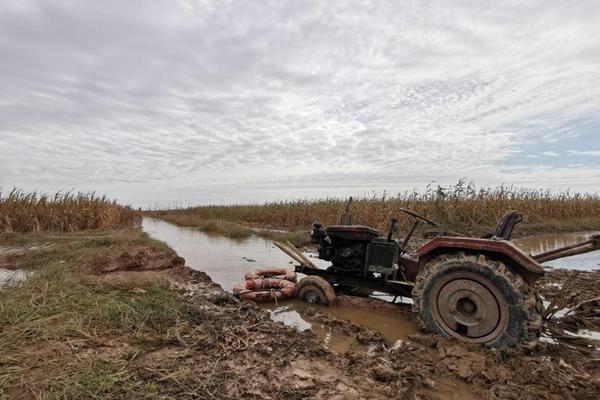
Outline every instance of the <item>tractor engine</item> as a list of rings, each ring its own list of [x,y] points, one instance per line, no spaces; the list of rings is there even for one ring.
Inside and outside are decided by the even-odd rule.
[[[377,230],[363,225],[334,225],[323,229],[319,223],[314,223],[311,235],[312,242],[319,244],[319,258],[332,262],[331,270],[335,271],[355,274],[361,276],[371,276],[375,273],[383,275],[388,275],[393,272],[396,265],[399,245],[395,240],[380,238]]]

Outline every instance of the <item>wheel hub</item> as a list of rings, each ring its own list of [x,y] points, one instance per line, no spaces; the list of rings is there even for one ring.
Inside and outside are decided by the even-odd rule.
[[[311,290],[306,292],[305,297],[304,297],[307,302],[312,303],[320,303],[321,301],[320,296],[315,292]]]
[[[469,298],[465,297],[460,299],[457,307],[459,312],[463,313],[465,315],[471,315],[475,313],[477,309],[477,305]]]
[[[502,320],[502,312],[496,295],[489,286],[481,282],[463,277],[446,281],[439,289],[435,305],[442,324],[452,335],[472,339],[477,339],[492,334]]]

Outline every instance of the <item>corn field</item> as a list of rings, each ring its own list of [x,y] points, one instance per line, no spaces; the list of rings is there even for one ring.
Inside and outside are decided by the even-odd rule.
[[[19,232],[54,231],[63,232],[110,227],[119,227],[132,226],[140,220],[140,213],[111,201],[104,196],[99,196],[94,193],[82,193],[60,192],[53,195],[41,194],[34,192],[30,193],[15,189],[5,195],[0,191],[0,232]]]
[[[452,231],[471,234],[480,234],[488,231],[507,210],[516,209],[524,214],[525,222],[517,228],[523,233],[528,231],[533,232],[546,229],[557,231],[587,229],[600,230],[600,198],[597,194],[555,193],[548,191],[501,186],[493,188],[478,188],[474,185],[460,181],[457,185],[446,187],[428,187],[426,192],[405,192],[394,195],[374,194],[354,199],[351,209],[354,223],[372,226],[385,231],[391,218],[396,218],[406,226],[410,219],[399,210],[405,207],[441,224],[445,228]],[[325,225],[339,223],[340,214],[343,210],[346,200],[341,198],[327,198],[320,200],[305,200],[274,202],[258,205],[206,206],[152,211],[151,214],[172,222],[184,225],[186,219],[222,220],[241,223],[253,226],[308,230],[314,221],[319,221]]]

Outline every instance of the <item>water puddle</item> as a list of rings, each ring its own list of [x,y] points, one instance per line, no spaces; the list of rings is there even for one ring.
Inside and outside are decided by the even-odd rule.
[[[311,304],[298,300],[293,299],[276,305],[265,303],[259,304],[259,307],[270,311],[272,319],[295,327],[299,330],[311,329],[329,350],[338,353],[346,352],[358,345],[353,338],[343,333],[337,332],[306,315],[307,308],[311,308],[319,312],[330,315],[341,320],[348,320],[355,324],[365,327],[382,334],[387,346],[392,346],[397,340],[406,338],[410,335],[419,333],[419,330],[412,317],[398,310],[386,309],[373,310],[366,307],[358,307],[344,304],[331,307],[315,304]]]
[[[231,291],[235,283],[241,281],[245,273],[260,268],[293,266],[288,256],[275,247],[272,242],[258,237],[241,240],[237,240],[211,235],[193,228],[179,227],[159,219],[143,218],[143,229],[153,237],[166,243],[185,259],[188,266],[205,272],[217,283],[227,291]],[[376,310],[349,304],[343,304],[332,307],[311,305],[295,299],[277,303],[263,303],[258,306],[269,311],[273,320],[280,321],[301,331],[309,329],[333,352],[343,353],[358,346],[355,339],[330,327],[312,319],[306,312],[308,307],[341,320],[348,320],[356,324],[381,333],[389,347],[398,340],[419,332],[412,316],[404,314],[399,310],[385,308]],[[543,235],[515,240],[515,244],[530,253],[538,253],[586,240],[593,233],[568,233]],[[595,252],[550,262],[545,265],[555,267],[585,269],[590,270],[600,267],[600,252]],[[329,263],[316,259],[314,254],[305,253],[320,267],[327,267]],[[388,301],[393,300],[390,296],[381,295],[377,297]],[[409,298],[400,301],[410,302]]]
[[[234,240],[220,236],[214,236],[193,228],[179,227],[161,220],[152,218],[144,218],[142,225],[143,229],[154,238],[165,242],[181,256],[185,258],[188,266],[205,272],[225,290],[231,291],[235,283],[241,281],[245,273],[260,268],[293,266],[289,258],[269,241],[258,237],[241,240]],[[299,330],[311,329],[328,348],[335,352],[345,352],[356,344],[353,338],[336,332],[305,315],[306,309],[311,306],[318,311],[329,314],[336,318],[346,320],[381,333],[389,346],[397,340],[419,331],[413,319],[400,311],[363,308],[344,304],[331,307],[312,305],[296,300],[287,300],[278,304],[268,303],[259,304],[260,307],[269,311],[273,319],[295,327]],[[313,254],[306,253],[314,263],[321,267],[327,267],[329,263],[315,258]]]
[[[223,289],[231,292],[234,285],[242,280],[245,273],[261,268],[284,267],[293,269],[292,260],[271,242],[256,236],[247,239],[237,240],[215,235],[211,235],[194,228],[182,227],[153,218],[143,218],[142,229],[154,238],[165,242],[181,256],[186,259],[186,265],[192,268],[206,272],[214,282],[219,284]],[[311,258],[318,266],[321,260]],[[327,266],[330,264],[325,262],[322,266]],[[311,253],[306,255],[312,257]]]
[[[558,248],[578,243],[586,240],[598,232],[579,232],[575,233],[557,233],[532,236],[516,239],[512,242],[527,253],[532,254],[537,254]],[[545,266],[558,268],[586,270],[590,271],[596,269],[600,269],[600,251],[598,251],[555,260],[544,263]]]

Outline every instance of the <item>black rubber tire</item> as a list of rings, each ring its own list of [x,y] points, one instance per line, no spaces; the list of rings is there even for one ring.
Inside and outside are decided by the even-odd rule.
[[[486,280],[488,285],[495,287],[503,297],[506,307],[502,312],[506,319],[492,338],[485,338],[483,344],[494,348],[521,346],[528,348],[534,348],[542,329],[542,320],[539,295],[519,276],[509,269],[504,263],[481,254],[468,254],[461,252],[439,256],[426,264],[422,272],[417,276],[412,294],[413,300],[413,310],[417,315],[422,328],[429,332],[439,334],[445,337],[454,337],[464,341],[477,341],[459,334],[458,332],[449,334],[433,315],[432,305],[434,301],[432,291],[436,282],[448,278],[447,274],[456,273],[476,274],[478,278]]]
[[[326,305],[331,305],[335,303],[336,297],[333,286],[323,278],[318,276],[307,276],[302,279],[296,284],[294,296],[297,298],[305,300],[314,303],[318,303]]]

